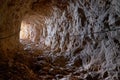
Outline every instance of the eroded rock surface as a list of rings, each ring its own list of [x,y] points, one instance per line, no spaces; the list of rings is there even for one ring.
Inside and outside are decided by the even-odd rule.
[[[7,79],[16,80],[26,79],[31,80],[89,80],[119,80],[120,78],[120,37],[120,0],[62,0],[18,0],[7,0],[5,1],[1,0],[0,5],[0,19],[1,17],[0,26],[0,52],[1,56],[0,69],[0,73],[2,73],[0,76],[1,80]],[[29,28],[34,27],[33,32],[30,33],[34,35],[29,37],[30,42],[26,41],[25,42],[24,50],[19,41],[19,35],[18,33],[20,28],[20,24],[23,20],[26,24],[35,25]],[[21,59],[25,60],[24,63]],[[7,76],[10,74],[12,76]],[[23,73],[21,75],[19,73]],[[25,49],[26,51],[24,54]],[[25,74],[23,77],[22,75]]]

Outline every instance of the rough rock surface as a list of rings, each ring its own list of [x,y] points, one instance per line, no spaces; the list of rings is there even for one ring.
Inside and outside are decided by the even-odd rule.
[[[3,80],[9,79],[12,80],[19,80],[23,79],[32,80],[72,80],[120,80],[120,22],[120,0],[13,0],[15,1],[9,0],[1,0],[0,3],[0,56],[0,61],[1,59],[0,66],[0,79]],[[19,41],[19,37],[20,27],[21,22],[31,26],[27,28],[30,29],[31,33],[26,34],[25,38],[29,38],[30,42],[26,40],[21,41],[22,45]],[[24,50],[22,44],[24,44]],[[34,51],[31,53],[32,49]],[[24,61],[20,60],[23,59]]]

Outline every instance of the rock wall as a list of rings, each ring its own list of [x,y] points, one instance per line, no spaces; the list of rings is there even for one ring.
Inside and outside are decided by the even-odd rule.
[[[29,8],[28,8],[30,4],[29,1],[26,0],[26,1],[24,1],[25,3],[23,3],[23,1],[17,1],[17,0],[16,1],[12,1],[12,0],[6,0],[5,2],[4,0],[1,0],[0,3],[1,3],[1,7],[0,7],[0,18],[1,18],[1,21],[0,21],[0,49],[1,51],[13,51],[17,49],[17,46],[19,48],[19,46],[20,44],[19,44],[19,32],[20,32],[20,24],[23,17],[23,16],[26,12],[29,11]],[[25,3],[28,3],[28,4],[25,4]],[[24,8],[25,6],[26,8]]]
[[[93,72],[98,72],[105,73],[103,72],[107,70],[108,76],[104,77],[105,80],[118,80],[118,78],[120,71],[120,58],[120,35],[119,37],[120,31],[119,32],[120,27],[120,23],[119,25],[120,20],[120,16],[119,12],[120,4],[118,0],[78,0],[76,1],[72,0],[68,1],[64,0],[66,1],[61,1],[61,3],[58,2],[60,5],[53,6],[53,15],[48,19],[46,19],[46,29],[43,30],[45,34],[45,45],[50,46],[50,52],[53,59],[53,61],[57,60],[61,53],[65,59],[68,59],[66,66],[69,67],[78,67],[75,63],[79,64],[79,68],[84,68],[84,70],[90,71],[90,75],[92,71]],[[79,63],[80,59],[82,63]],[[59,63],[57,63],[61,65],[63,64]]]
[[[64,0],[13,0],[15,1],[9,0],[1,0],[0,5],[0,19],[1,17],[0,25],[0,53],[4,54],[5,53],[10,54],[7,52],[17,52],[21,45],[19,42],[19,32],[21,21],[26,19],[24,19],[26,15],[30,16],[31,15],[39,15],[44,17],[44,27],[42,27],[42,33],[37,35],[40,39],[38,41],[43,41],[43,45],[44,47],[41,49],[45,50],[43,55],[49,57],[51,61],[48,60],[49,63],[53,63],[56,67],[68,69],[73,70],[69,75],[65,75],[65,76],[66,77],[62,79],[67,79],[69,80],[71,75],[78,74],[77,79],[83,78],[87,80],[94,80],[98,79],[103,80],[118,80],[120,79],[119,74],[120,76],[120,37],[119,39],[120,29],[120,1],[118,0]],[[30,17],[30,22],[34,21],[34,19]],[[38,25],[42,24],[38,20]],[[42,44],[39,44],[39,46],[42,46]],[[41,64],[40,62],[36,64]],[[48,47],[45,49],[43,48]],[[9,60],[12,61],[13,59]],[[53,75],[57,76],[56,74]]]

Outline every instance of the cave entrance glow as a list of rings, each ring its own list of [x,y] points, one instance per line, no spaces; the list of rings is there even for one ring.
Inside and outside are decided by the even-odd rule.
[[[35,48],[41,48],[38,46],[44,45],[42,34],[43,34],[44,20],[43,16],[37,15],[29,15],[25,16],[21,23],[21,26],[20,30],[21,28],[19,38],[21,44],[22,44],[26,47],[23,47],[28,49],[29,48],[33,49],[33,48],[37,49]]]
[[[35,42],[36,33],[36,29],[34,25],[35,24],[28,23],[30,22],[22,21],[21,26],[20,36],[20,40],[21,44],[23,42]]]
[[[36,49],[37,41],[36,42],[37,36],[40,36],[36,33],[38,32],[36,26],[34,22],[30,21],[29,22],[29,18],[28,20],[23,20],[21,23],[21,28],[19,37],[20,43],[24,45],[24,50],[30,50],[30,51],[34,49]]]

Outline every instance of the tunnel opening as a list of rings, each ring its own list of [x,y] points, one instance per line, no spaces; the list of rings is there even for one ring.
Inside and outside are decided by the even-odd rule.
[[[24,50],[29,49],[29,50],[38,49],[38,48],[41,49],[40,45],[41,46],[42,45],[40,41],[40,39],[42,36],[43,27],[45,27],[44,22],[44,17],[39,15],[29,15],[25,16],[23,20],[21,22],[20,32],[19,36],[19,40],[22,45],[24,45]]]
[[[33,48],[33,46],[31,46],[37,42],[35,41],[36,35],[36,28],[34,23],[29,21],[29,19],[25,19],[27,20],[23,20],[21,23],[21,28],[19,38],[20,43],[23,45],[24,45],[24,50],[29,49],[29,50]]]
[[[28,23],[24,21],[22,21],[21,25],[20,38],[20,42],[23,44],[30,42],[35,42],[35,37],[36,35],[35,36],[36,30],[34,26],[34,23],[33,25],[28,22]]]

